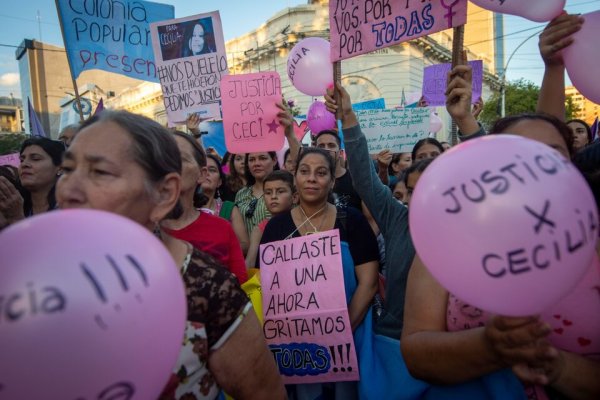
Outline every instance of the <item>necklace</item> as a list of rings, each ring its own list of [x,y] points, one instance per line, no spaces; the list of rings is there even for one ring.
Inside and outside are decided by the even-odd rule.
[[[309,217],[307,215],[304,210],[302,206],[299,206],[300,209],[302,213],[305,218],[305,220],[298,228],[298,229],[302,226],[307,223],[312,227],[312,231],[308,231],[304,234],[307,235],[314,234],[320,232],[326,218],[327,212],[328,211],[327,206],[327,202],[323,207],[314,213]],[[321,222],[318,228],[311,222],[311,219],[321,212],[321,211],[326,210],[322,217]]]

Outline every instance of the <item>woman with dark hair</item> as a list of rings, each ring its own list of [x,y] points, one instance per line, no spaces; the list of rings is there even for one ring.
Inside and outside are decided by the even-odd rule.
[[[574,139],[573,142],[573,148],[575,152],[576,152],[582,149],[592,142],[592,132],[590,127],[585,121],[578,119],[572,119],[566,122],[569,128],[572,130]]]
[[[411,153],[412,157],[412,161],[414,162],[429,158],[434,158],[440,155],[444,152],[444,148],[441,143],[434,138],[425,138],[418,141],[414,146]]]
[[[20,151],[19,179],[24,190],[20,193],[6,178],[0,178],[0,210],[8,225],[27,217],[52,210],[56,208],[55,191],[55,185],[60,173],[60,166],[65,147],[62,142],[56,141],[41,137],[35,137],[23,141]]]
[[[335,183],[335,164],[328,151],[317,148],[310,148],[303,151],[298,160],[298,165],[295,175],[298,197],[298,206],[271,219],[265,229],[261,240],[261,244],[337,229],[339,230],[342,244],[342,260],[349,318],[353,333],[365,321],[370,324],[365,318],[377,289],[378,277],[378,263],[379,255],[376,239],[365,217],[358,211],[351,207],[338,210],[328,199]],[[288,392],[291,399],[306,398],[323,398],[327,384],[288,386]],[[336,398],[353,398],[357,388],[354,383],[335,384],[330,390],[335,391]],[[355,343],[358,349],[361,344]]]
[[[207,175],[201,185],[202,194],[204,202],[200,203],[195,203],[196,207],[222,218],[230,222],[240,244],[243,253],[246,254],[249,244],[249,239],[241,212],[234,202],[225,200],[222,195],[224,187],[225,175],[224,175],[218,158],[212,155],[207,155]]]
[[[260,153],[246,153],[245,162],[246,167],[245,174],[247,186],[238,191],[236,195],[235,202],[236,206],[240,209],[248,235],[261,221],[270,216],[265,204],[263,196],[263,179],[275,170],[279,170],[276,152],[262,152]]]
[[[566,297],[540,315],[516,318],[493,315],[466,304],[440,285],[417,256],[411,268],[407,286],[406,309],[402,339],[402,352],[411,375],[429,382],[446,385],[468,385],[479,382],[489,382],[490,377],[502,375],[504,388],[512,381],[513,392],[491,393],[497,398],[529,398],[533,399],[564,398],[600,398],[600,364],[594,355],[600,354],[600,342],[596,339],[600,330],[600,305],[596,291],[600,283],[600,271],[592,264],[584,278]],[[581,28],[581,17],[562,14],[548,25],[540,37],[540,48],[546,64],[546,72],[540,100],[546,110],[561,109],[564,116],[564,98],[549,96],[547,84],[563,82],[564,67],[558,51],[573,42],[570,35]],[[491,133],[517,135],[552,146],[565,157],[565,164],[570,157],[573,141],[571,132],[554,111],[552,116],[540,113],[512,116],[498,120]],[[447,109],[462,131],[476,137],[484,134],[470,114],[471,92],[471,68],[461,64],[451,71],[447,92]],[[588,342],[566,339],[571,335],[582,339],[589,336],[596,338]],[[571,326],[568,336],[562,334],[566,325]],[[431,354],[436,354],[436,363],[431,363]],[[558,72],[551,81],[545,79]]]
[[[225,185],[227,187],[227,191],[233,194],[232,198],[225,197],[224,199],[227,200],[234,201],[238,191],[247,185],[246,176],[245,172],[246,168],[245,160],[246,156],[245,154],[238,154],[228,153],[230,156],[226,164],[228,168],[228,172],[226,176]]]
[[[201,186],[206,177],[207,156],[201,146],[191,136],[176,130],[173,134],[182,157],[182,179],[181,192],[179,201],[182,207],[182,215],[178,218],[168,219],[162,222],[162,229],[172,236],[190,243],[195,247],[211,255],[227,268],[232,273],[236,276],[241,284],[247,280],[247,274],[245,262],[240,244],[230,224],[226,221],[210,213],[202,212],[197,208],[198,196],[203,198],[199,200],[204,202],[206,197],[201,194]]]
[[[254,228],[262,221],[271,216],[266,207],[264,199],[263,184],[264,179],[272,172],[279,169],[276,152],[260,152],[258,153],[248,153],[245,157],[245,175],[247,186],[238,191],[236,195],[235,202],[242,214],[248,235],[250,236]],[[279,123],[284,127],[285,136],[290,146],[290,158],[296,161],[293,155],[297,154],[300,148],[300,144],[295,136],[293,128],[295,124],[292,114],[286,103],[282,100],[282,102],[276,104],[280,111],[277,115]]]
[[[85,123],[66,153],[62,167],[64,172],[57,186],[57,199],[61,208],[88,208],[109,211],[129,218],[157,234],[180,268],[187,295],[188,314],[181,352],[171,378],[160,399],[217,399],[221,387],[237,399],[270,398],[285,398],[284,389],[271,354],[267,348],[261,328],[251,305],[234,276],[208,255],[196,249],[189,244],[160,231],[160,222],[172,214],[180,195],[182,160],[177,144],[168,130],[150,119],[123,111],[105,111]]]
[[[195,22],[194,24],[191,24],[186,33],[186,39],[184,44],[182,57],[186,57],[212,53],[216,51],[215,46],[213,31],[207,31],[206,25],[206,21],[210,21],[210,18],[205,18]]]

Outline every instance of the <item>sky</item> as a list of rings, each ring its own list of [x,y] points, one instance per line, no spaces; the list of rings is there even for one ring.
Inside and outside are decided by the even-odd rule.
[[[12,92],[16,97],[20,97],[18,66],[15,56],[16,47],[26,38],[33,39],[64,47],[59,25],[54,0],[0,0],[2,4],[18,4],[18,7],[0,7],[0,24],[2,35],[0,35],[0,96],[9,96]],[[284,8],[308,3],[306,0],[223,0],[217,1],[195,0],[159,0],[159,2],[175,5],[175,17],[182,17],[219,9],[222,18],[225,40],[231,39],[255,29]],[[520,17],[506,16],[504,25],[505,33],[505,51],[507,59],[524,40],[524,45],[517,50],[507,69],[507,80],[514,80],[524,78],[540,85],[542,76],[543,66],[537,48],[537,35],[527,40],[531,35],[543,29],[544,25],[526,20]],[[567,0],[566,10],[570,13],[586,13],[600,9],[600,0]]]

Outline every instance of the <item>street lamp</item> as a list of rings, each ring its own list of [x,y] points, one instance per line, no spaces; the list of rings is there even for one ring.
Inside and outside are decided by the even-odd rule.
[[[519,44],[511,54],[508,59],[504,67],[502,72],[501,97],[501,118],[505,117],[506,105],[505,106],[506,98],[506,72],[511,60],[518,50],[528,41],[532,38],[540,34],[544,29],[537,31],[528,37]]]

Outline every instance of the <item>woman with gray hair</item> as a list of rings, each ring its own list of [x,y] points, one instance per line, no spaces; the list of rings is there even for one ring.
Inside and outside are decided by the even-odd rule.
[[[157,234],[180,267],[187,295],[188,314],[181,352],[168,384],[160,399],[216,399],[220,392],[219,386],[236,399],[284,398],[284,389],[273,359],[265,343],[261,328],[250,303],[234,277],[209,256],[193,248],[190,244],[161,233],[159,223],[168,216],[177,218],[182,211],[177,207],[180,190],[182,162],[176,142],[167,130],[152,120],[123,111],[105,111],[101,115],[93,117],[84,124],[65,155],[62,167],[64,172],[57,186],[57,199],[61,208],[91,208],[113,212],[134,220]]]

